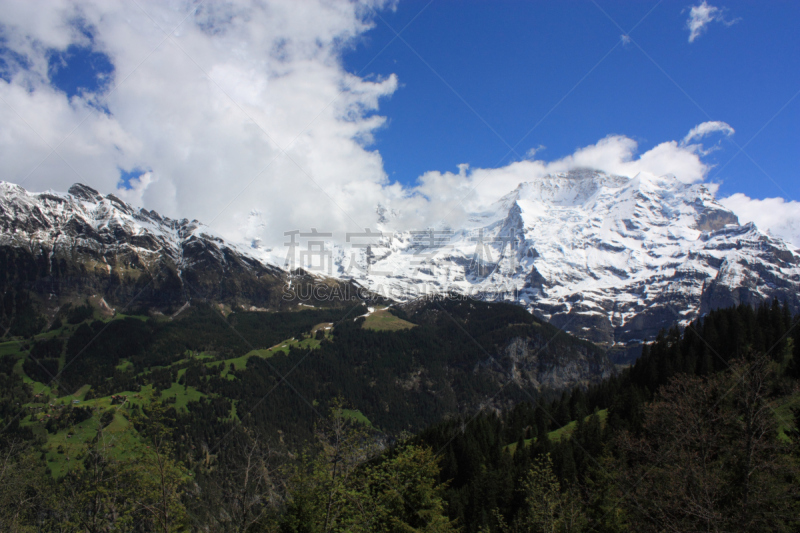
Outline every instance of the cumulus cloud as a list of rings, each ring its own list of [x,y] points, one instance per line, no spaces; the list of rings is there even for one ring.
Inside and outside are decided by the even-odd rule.
[[[732,135],[734,129],[724,122],[706,122],[693,127],[682,141],[666,141],[640,154],[636,140],[620,135],[611,135],[592,145],[577,149],[573,154],[554,161],[526,160],[515,162],[500,168],[470,168],[466,165],[459,165],[457,173],[432,171],[423,175],[413,193],[426,200],[417,202],[414,206],[418,224],[427,224],[437,227],[447,224],[453,227],[469,226],[469,214],[481,211],[523,182],[536,180],[549,174],[584,168],[598,169],[609,173],[632,177],[642,172],[660,176],[671,174],[684,183],[702,183],[715,195],[720,184],[705,182],[710,168],[702,159],[708,151],[697,141],[714,132]],[[800,249],[800,202],[774,198],[762,200],[752,199],[742,194],[735,194],[719,201],[739,216],[742,223],[754,222],[761,230],[781,238]]]
[[[397,78],[365,79],[346,72],[339,58],[371,26],[370,9],[385,6],[384,0],[345,2],[283,0],[208,2],[196,9],[192,2],[132,2],[111,4],[97,0],[51,2],[46,10],[31,2],[5,3],[0,31],[7,56],[19,59],[0,75],[0,154],[2,179],[19,183],[32,190],[62,189],[79,180],[171,216],[202,219],[229,238],[253,231],[248,213],[259,211],[264,226],[282,237],[283,231],[309,226],[311,220],[321,226],[355,229],[369,224],[365,217],[384,196],[391,193],[380,155],[369,147],[373,133],[385,123],[377,113],[379,101],[397,89]],[[113,66],[112,79],[95,94],[83,92],[70,97],[52,83],[51,58],[76,46],[106,55]],[[121,169],[147,168],[149,172],[117,191]]]
[[[720,8],[710,5],[704,0],[701,4],[691,7],[689,13],[689,17],[687,21],[687,27],[690,32],[688,40],[691,43],[706,31],[708,25],[712,22],[720,22],[730,27],[741,19],[727,20],[724,15],[724,10]]]
[[[542,151],[546,149],[546,146],[539,144],[541,145],[535,146],[537,147],[532,147],[525,153],[525,157],[529,159],[533,159],[537,153]]]
[[[6,3],[0,32],[6,56],[0,79],[0,179],[20,183],[30,190],[66,190],[73,182],[82,182],[168,216],[201,220],[226,237],[283,251],[284,231],[317,229],[342,233],[376,227],[378,205],[385,214],[381,228],[403,230],[465,223],[469,212],[480,211],[524,182],[555,172],[587,167],[632,177],[641,172],[659,175],[672,174],[685,183],[703,182],[709,170],[700,141],[711,132],[733,133],[733,129],[722,121],[696,125],[683,140],[665,141],[641,153],[637,142],[623,135],[611,135],[560,159],[548,161],[534,159],[542,146],[529,150],[527,159],[499,168],[482,169],[459,165],[457,172],[429,171],[408,187],[388,181],[380,154],[370,146],[374,132],[385,125],[378,105],[398,88],[396,76],[380,79],[358,77],[342,68],[341,54],[371,27],[370,9],[385,6],[384,0],[366,0],[372,4],[318,0],[242,0],[205,4],[150,2],[108,4],[99,0],[54,1],[46,11],[29,2]],[[52,83],[51,59],[76,46],[106,56],[114,69],[101,85],[69,95]],[[136,169],[147,169],[135,178]]]
[[[394,208],[399,212],[407,213],[413,199],[413,213],[417,218],[411,222],[439,226],[446,224],[456,227],[468,223],[469,213],[483,210],[523,182],[536,180],[549,174],[585,168],[598,169],[608,173],[632,177],[640,173],[647,173],[659,176],[672,175],[684,183],[696,183],[704,180],[710,168],[702,159],[702,145],[683,145],[677,141],[663,142],[642,153],[638,152],[638,143],[629,137],[621,135],[610,135],[594,144],[577,149],[574,153],[563,158],[551,161],[535,160],[523,160],[498,168],[470,168],[466,165],[459,165],[457,173],[451,172],[430,171],[421,176],[411,199],[405,199],[405,206]]]
[[[791,243],[796,249],[800,249],[800,201],[788,201],[782,198],[753,199],[742,193],[737,193],[725,198],[720,198],[720,202],[737,214],[742,223],[753,222],[760,229]]]
[[[736,131],[728,124],[721,121],[708,121],[700,124],[691,129],[682,141],[682,145],[687,145],[693,141],[701,139],[713,133],[718,132],[722,133],[727,136],[733,135]]]

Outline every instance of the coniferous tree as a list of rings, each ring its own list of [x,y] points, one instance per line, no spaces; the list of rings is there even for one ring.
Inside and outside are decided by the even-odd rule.
[[[793,344],[792,357],[787,368],[787,375],[795,379],[800,379],[800,321],[794,325],[794,335],[792,341]]]
[[[510,525],[499,512],[494,513],[502,533],[532,532],[537,533],[574,532],[583,531],[587,524],[584,512],[577,496],[571,491],[563,491],[560,483],[554,472],[553,461],[548,453],[538,457],[534,462],[528,475],[521,486],[525,496],[523,506]]]
[[[615,441],[622,454],[614,469],[620,474],[619,482],[628,495],[624,503],[634,531],[658,529],[681,531],[787,531],[797,523],[791,509],[796,502],[797,488],[793,482],[797,475],[796,465],[782,452],[783,445],[777,439],[777,425],[768,399],[770,364],[764,356],[752,360],[736,362],[730,371],[717,374],[706,381],[690,376],[678,376],[660,390],[655,401],[645,408],[644,432],[637,436],[623,431]]]
[[[165,533],[182,530],[187,524],[188,519],[185,508],[180,500],[183,485],[188,479],[188,472],[174,460],[173,432],[175,424],[174,409],[166,409],[154,394],[146,408],[133,419],[134,425],[149,443],[141,451],[142,459],[123,472],[126,477],[125,482],[131,486],[138,486],[136,494],[139,511],[136,520],[149,521],[153,530]]]

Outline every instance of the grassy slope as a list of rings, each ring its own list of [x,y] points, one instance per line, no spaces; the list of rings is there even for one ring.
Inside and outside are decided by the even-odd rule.
[[[386,308],[380,308],[365,318],[362,328],[377,331],[394,331],[408,329],[415,327],[417,325],[400,318],[394,315]]]
[[[549,441],[557,442],[565,438],[570,438],[576,427],[578,421],[572,421],[564,426],[548,433]],[[607,408],[599,411],[597,413],[603,426],[604,425],[608,414]],[[505,447],[512,455],[515,451],[518,443],[512,443]],[[525,445],[528,446],[535,440],[533,439],[525,439]],[[588,422],[591,415],[584,417],[584,422]]]
[[[92,408],[94,413],[91,418],[69,428],[62,429],[54,434],[47,433],[38,421],[46,416],[35,412],[33,420],[23,419],[22,426],[33,426],[34,431],[48,440],[43,447],[51,473],[55,478],[63,476],[66,472],[81,467],[81,451],[97,436],[100,416],[110,409],[115,413],[113,421],[103,430],[101,445],[105,447],[112,457],[119,460],[129,459],[136,456],[136,449],[144,444],[128,419],[131,405],[135,404],[141,406],[151,397],[153,390],[152,385],[146,385],[139,391],[119,391],[118,395],[128,396],[128,400],[123,404],[112,405],[110,396],[80,402],[79,406]],[[174,407],[179,410],[185,410],[189,401],[196,401],[205,396],[193,387],[186,387],[174,383],[170,388],[162,391],[161,399],[175,398]],[[51,416],[56,416],[59,407],[69,404],[75,396],[68,396],[52,400],[54,407],[49,409]],[[48,407],[46,403],[32,403],[25,406]],[[83,394],[89,391],[88,387],[83,387]]]
[[[54,434],[47,434],[47,442],[43,447],[51,474],[55,478],[63,477],[67,472],[81,468],[84,451],[88,443],[92,442],[97,435],[99,426],[99,415],[93,417],[71,428],[64,429]],[[129,420],[127,411],[124,407],[116,410],[113,421],[103,431],[98,444],[105,449],[112,458],[119,460],[128,460],[136,457],[136,449],[142,445],[141,439]]]
[[[372,428],[372,423],[360,410],[354,409],[342,409],[341,412],[342,416],[347,418],[351,418],[368,426]]]
[[[87,385],[70,395],[54,398],[50,387],[27,376],[22,368],[27,352],[22,346],[31,342],[12,341],[0,343],[0,357],[10,356],[18,358],[13,370],[27,383],[31,385],[34,395],[41,394],[34,402],[25,405],[21,425],[28,426],[47,441],[42,448],[52,475],[57,479],[70,471],[82,467],[83,454],[87,444],[93,441],[98,434],[100,416],[111,408],[115,413],[112,421],[101,433],[100,445],[106,448],[113,458],[121,460],[133,458],[143,443],[129,420],[129,407],[134,404],[143,405],[151,397],[153,390],[151,385],[143,386],[140,391],[117,391],[116,395],[127,396],[127,403],[112,405],[110,396],[84,400],[86,394],[91,388]],[[228,374],[231,364],[238,370],[244,369],[249,358],[254,356],[268,358],[280,352],[288,355],[290,347],[311,350],[319,347],[321,341],[314,338],[314,333],[320,329],[324,331],[326,340],[330,338],[330,323],[315,325],[310,334],[300,339],[288,339],[270,348],[256,349],[240,357],[219,361],[211,353],[187,354],[195,358],[204,359],[207,366],[224,363],[223,376]],[[93,409],[93,417],[71,427],[62,429],[54,434],[47,433],[41,420],[47,418],[46,414],[57,416],[61,408],[69,404]],[[192,386],[186,387],[175,382],[168,389],[161,391],[160,399],[175,399],[170,404],[178,410],[185,410],[189,402],[198,401],[205,395]],[[37,335],[35,339],[40,340],[71,332],[79,325],[68,325],[56,330]],[[347,415],[371,426],[370,421],[358,410],[347,410]],[[110,317],[94,316],[105,321],[123,319],[124,315]],[[118,367],[122,370],[131,366],[129,361],[122,361]],[[173,364],[188,363],[187,357]],[[177,374],[179,379],[186,370],[181,368]],[[234,403],[231,416],[236,417],[236,407]],[[31,408],[41,409],[34,412]]]
[[[224,376],[228,374],[231,363],[237,371],[245,368],[248,359],[254,356],[264,358],[270,358],[279,352],[288,355],[291,348],[295,348],[303,350],[313,350],[319,348],[321,341],[313,337],[317,330],[323,329],[326,340],[331,338],[330,328],[331,324],[327,323],[323,323],[313,327],[310,335],[300,339],[293,338],[285,340],[269,348],[255,349],[242,356],[234,358],[223,360],[224,366],[222,374]],[[218,364],[220,361],[213,361],[206,364]]]

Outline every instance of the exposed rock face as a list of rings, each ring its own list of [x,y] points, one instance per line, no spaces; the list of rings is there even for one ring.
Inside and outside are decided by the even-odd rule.
[[[372,248],[371,270],[388,274],[361,274],[360,283],[400,299],[412,299],[421,294],[454,291],[486,298],[518,302],[540,317],[577,336],[609,346],[635,344],[638,340],[651,339],[662,329],[677,323],[685,324],[708,310],[741,302],[753,304],[772,297],[787,301],[796,311],[800,311],[800,255],[786,243],[759,231],[753,224],[740,225],[735,214],[717,202],[703,185],[687,185],[674,178],[640,174],[633,179],[590,170],[548,176],[521,184],[486,212],[471,214],[466,228],[440,232],[435,246],[411,232],[397,233]],[[362,267],[366,269],[367,257],[362,257]],[[351,255],[339,253],[343,260]]]
[[[505,303],[490,303],[464,299],[453,294],[419,299],[397,306],[412,322],[435,327],[459,353],[472,354],[474,358],[465,369],[491,380],[493,390],[555,390],[598,382],[614,373],[615,366],[608,356],[607,350],[569,335],[531,315],[518,306]],[[412,384],[414,376],[409,376],[407,383]],[[458,361],[452,361],[452,366],[458,366]]]
[[[136,208],[111,195],[103,196],[88,186],[76,184],[65,194],[49,192],[34,194],[12,184],[0,182],[0,286],[22,288],[32,291],[52,308],[70,298],[100,295],[112,306],[145,307],[166,311],[176,309],[195,299],[274,310],[287,307],[294,303],[282,298],[289,278],[288,273],[249,254],[247,249],[227,242],[197,221],[175,220],[161,216],[155,212]],[[302,277],[293,280],[296,284],[307,280]]]
[[[611,376],[613,372],[613,366],[605,354],[583,347],[573,347],[569,350],[549,351],[545,349],[546,339],[542,337],[518,337],[511,340],[505,349],[504,364],[508,366],[510,377],[520,385],[531,385],[538,389],[544,388],[556,390],[571,386],[596,382]]]

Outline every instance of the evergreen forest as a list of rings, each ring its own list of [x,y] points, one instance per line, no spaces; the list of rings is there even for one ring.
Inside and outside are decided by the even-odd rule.
[[[362,302],[343,307],[266,313],[199,303],[170,318],[142,310],[105,317],[89,300],[64,306],[53,320],[38,315],[32,302],[23,293],[3,298],[4,337],[0,346],[0,524],[2,531],[131,532],[319,532],[350,531],[445,532],[800,531],[800,319],[779,301],[716,310],[682,328],[675,326],[644,346],[635,364],[564,388],[536,386],[519,379],[503,351],[510,339],[528,338],[538,349],[540,366],[572,356],[603,358],[605,350],[562,333],[514,305],[439,298],[413,308],[369,308]]]

